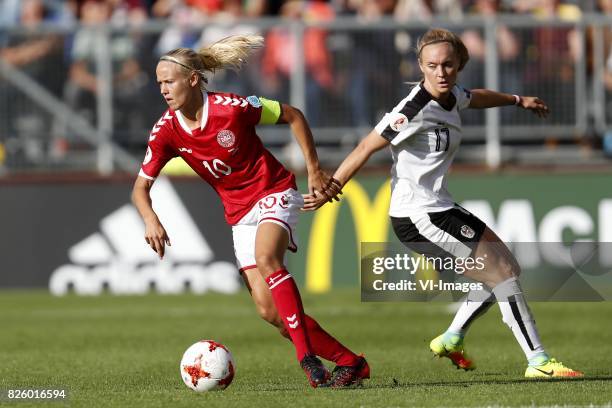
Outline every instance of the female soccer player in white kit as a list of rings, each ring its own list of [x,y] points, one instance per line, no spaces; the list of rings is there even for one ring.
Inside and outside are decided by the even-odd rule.
[[[375,129],[349,154],[333,176],[343,187],[374,152],[390,145],[393,161],[391,184],[392,193],[389,212],[394,231],[402,243],[427,256],[445,256],[485,259],[485,268],[466,270],[464,276],[486,284],[487,290],[469,293],[447,331],[430,342],[430,348],[436,356],[449,358],[455,366],[468,370],[476,367],[464,351],[463,339],[470,324],[487,310],[497,300],[501,309],[503,320],[511,329],[529,361],[525,376],[529,378],[580,377],[583,373],[569,368],[548,355],[540,341],[533,316],[527,304],[517,277],[520,273],[520,267],[510,250],[481,220],[456,204],[446,188],[447,173],[461,141],[461,119],[458,111],[468,108],[485,108],[513,105],[530,110],[541,117],[547,116],[548,108],[540,98],[506,94],[484,89],[466,90],[456,84],[457,76],[469,59],[468,50],[455,34],[443,29],[430,29],[419,41],[417,48],[419,65],[423,75],[423,81],[413,86],[406,97],[376,125]],[[306,195],[304,209],[313,210],[326,203],[323,198]],[[339,193],[339,189],[335,183],[332,187]]]

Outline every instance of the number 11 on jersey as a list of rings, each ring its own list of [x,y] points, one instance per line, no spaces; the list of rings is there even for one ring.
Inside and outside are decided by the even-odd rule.
[[[216,158],[212,160],[212,167],[207,160],[202,162],[204,166],[215,178],[219,179],[220,177],[219,173],[228,176],[232,171],[231,167],[227,165],[222,161]]]

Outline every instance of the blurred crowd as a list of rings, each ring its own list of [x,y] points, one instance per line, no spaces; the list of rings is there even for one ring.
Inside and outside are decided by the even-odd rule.
[[[44,86],[72,109],[95,124],[99,81],[97,76],[99,37],[94,27],[104,24],[129,29],[112,32],[109,47],[113,76],[114,137],[119,143],[130,144],[133,140],[144,141],[143,135],[164,108],[155,83],[154,69],[158,56],[178,46],[198,48],[230,35],[244,33],[261,33],[266,39],[266,46],[243,73],[217,72],[209,86],[213,89],[244,94],[256,93],[288,102],[297,46],[293,33],[283,24],[263,31],[249,18],[276,17],[290,21],[330,21],[341,16],[352,16],[364,22],[390,17],[405,24],[406,30],[366,30],[346,32],[309,27],[303,35],[306,115],[313,126],[371,126],[382,111],[391,107],[406,93],[401,83],[420,79],[413,50],[418,37],[425,29],[410,29],[410,21],[427,21],[437,17],[455,20],[474,15],[487,16],[503,13],[530,15],[543,20],[553,17],[568,21],[578,21],[583,13],[598,13],[612,16],[612,0],[561,1],[557,0],[117,0],[0,0],[0,57]],[[587,29],[584,43],[572,27],[542,27],[517,29],[501,26],[497,33],[497,50],[500,63],[500,90],[515,93],[537,93],[546,98],[562,123],[575,121],[575,108],[566,108],[575,91],[575,61],[587,58],[587,75],[593,73],[592,32]],[[16,134],[43,129],[52,134],[49,148],[60,155],[70,139],[66,124],[56,120],[45,121],[32,104],[18,104],[19,92],[0,77],[0,117],[12,119],[0,127],[0,143]],[[460,33],[472,57],[460,81],[468,87],[484,87],[485,40],[481,29],[467,29]],[[604,29],[605,86],[610,101],[612,93],[612,26]],[[44,33],[36,29],[47,24],[69,26],[77,22],[79,29],[69,35]],[[157,33],[136,30],[146,21],[163,21],[173,23]],[[465,118],[469,124],[482,122],[481,112],[472,112]],[[503,121],[513,121],[514,110],[503,110]]]
[[[504,0],[492,1],[470,0],[284,0],[91,0],[41,0],[35,2],[45,9],[43,20],[62,23],[87,20],[87,8],[93,3],[101,4],[109,8],[109,21],[121,24],[128,22],[135,24],[152,19],[171,19],[175,21],[206,22],[208,18],[223,19],[241,17],[255,18],[280,16],[294,14],[298,8],[302,10],[302,18],[334,18],[334,16],[355,15],[371,19],[383,15],[391,15],[399,20],[406,21],[413,19],[426,20],[439,15],[456,19],[469,14],[488,14],[494,12],[501,12],[523,14],[531,14],[541,17],[558,16],[565,19],[577,19],[581,12],[607,12],[610,4],[604,0]],[[1,0],[0,5],[0,23],[19,23],[26,3],[33,3],[22,0]],[[293,14],[285,9],[292,8]]]

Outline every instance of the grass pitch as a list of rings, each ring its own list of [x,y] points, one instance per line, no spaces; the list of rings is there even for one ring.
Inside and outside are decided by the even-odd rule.
[[[551,354],[572,367],[585,371],[587,378],[567,381],[528,381],[523,378],[525,363],[522,353],[496,307],[474,324],[467,338],[468,349],[475,358],[479,368],[471,373],[454,369],[448,360],[433,359],[428,349],[429,340],[445,329],[452,317],[443,303],[360,303],[358,292],[355,288],[322,296],[304,296],[306,310],[327,329],[355,351],[365,353],[372,370],[372,378],[362,388],[347,390],[311,389],[295,358],[292,345],[258,317],[246,292],[236,295],[116,297],[76,297],[54,298],[42,292],[0,292],[0,389],[21,388],[68,388],[68,402],[21,401],[14,406],[127,407],[227,407],[310,406],[314,407],[483,406],[612,405],[612,303],[541,303],[532,305],[544,343]],[[203,338],[215,339],[227,345],[236,359],[237,371],[233,384],[224,392],[196,394],[183,385],[178,366],[183,351],[192,343]],[[0,405],[12,404],[4,400]]]

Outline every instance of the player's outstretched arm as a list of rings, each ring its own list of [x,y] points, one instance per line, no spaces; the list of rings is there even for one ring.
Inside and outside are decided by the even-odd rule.
[[[376,130],[372,130],[344,160],[334,174],[333,179],[338,182],[340,187],[344,186],[368,160],[372,154],[381,149],[388,146],[389,142],[379,134]],[[304,200],[305,204],[302,210],[309,211],[316,210],[325,204],[326,200],[322,199],[313,195],[305,195]]]
[[[472,108],[487,108],[514,105],[519,106],[525,109],[530,110],[535,114],[542,118],[546,117],[549,112],[548,106],[540,98],[532,96],[521,96],[503,93],[498,92],[486,89],[474,89],[470,91],[472,95],[469,107]]]
[[[310,128],[302,112],[298,109],[286,104],[282,104],[282,109],[281,114],[277,123],[288,123],[304,155],[308,176],[309,194],[321,197],[331,202],[332,198],[338,200],[337,195],[342,193],[339,183],[321,169],[312,133]]]
[[[158,255],[162,260],[165,252],[165,245],[171,246],[170,240],[164,228],[152,207],[152,202],[150,194],[150,190],[154,181],[138,176],[135,182],[132,193],[132,201],[139,212],[145,224],[145,240]]]

